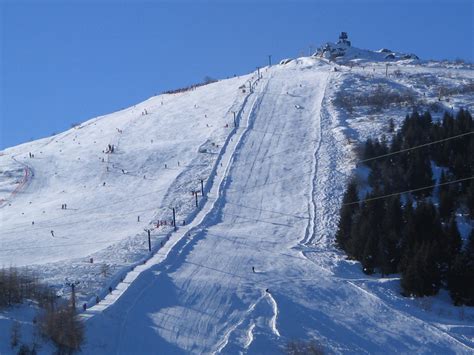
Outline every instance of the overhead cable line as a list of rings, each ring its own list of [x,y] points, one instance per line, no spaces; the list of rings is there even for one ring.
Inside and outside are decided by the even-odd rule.
[[[404,194],[406,193],[410,193],[424,190],[436,187],[441,186],[457,183],[474,179],[474,176],[471,176],[471,177],[460,179],[453,181],[442,183],[432,185],[418,188],[404,191],[390,194],[383,195],[361,200],[351,202],[342,204],[343,206],[348,205],[358,204],[362,202],[367,202],[380,199],[391,197]]]
[[[466,136],[474,133],[474,131],[470,131],[470,132],[465,133],[454,136],[439,140],[423,144],[413,147],[402,149],[401,150],[385,154],[374,157],[361,160],[360,160],[356,163],[363,163],[374,160],[393,155],[421,148],[427,146],[440,143],[454,139],[464,136]]]

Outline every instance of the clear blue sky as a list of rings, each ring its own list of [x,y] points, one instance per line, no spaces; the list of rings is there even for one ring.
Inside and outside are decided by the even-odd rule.
[[[0,130],[0,149],[69,129],[71,124],[126,107],[166,90],[201,81],[206,75],[222,78],[251,71],[258,65],[267,65],[267,54],[272,54],[275,61],[309,52],[309,45],[317,46],[336,39],[340,31],[347,31],[354,46],[371,49],[385,48],[418,54],[423,59],[463,58],[473,62],[473,0],[429,1],[418,0],[384,1],[267,1],[263,0],[219,1],[113,1],[107,0],[85,1],[44,1],[0,0]]]

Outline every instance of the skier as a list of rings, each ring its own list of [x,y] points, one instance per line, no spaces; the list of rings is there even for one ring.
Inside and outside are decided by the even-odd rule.
[[[265,291],[266,293],[270,293],[268,287]]]
[[[112,287],[109,287],[108,291],[109,289],[109,293],[112,293]]]
[[[54,231],[53,230],[49,231],[51,232],[52,237],[56,237],[54,235]]]
[[[83,305],[83,309],[85,312],[87,308],[87,304],[85,302]]]
[[[103,186],[107,185],[106,184],[106,182],[103,182]]]
[[[252,268],[253,273],[255,273],[255,267],[253,265]]]
[[[99,302],[99,298],[100,297],[96,296],[96,304],[100,303]]]

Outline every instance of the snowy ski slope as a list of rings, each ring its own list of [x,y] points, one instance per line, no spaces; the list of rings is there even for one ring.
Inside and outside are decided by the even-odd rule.
[[[180,94],[155,97],[128,109],[91,120],[62,134],[5,150],[0,157],[3,180],[1,216],[0,263],[4,265],[36,265],[48,275],[52,275],[51,282],[62,283],[66,274],[79,274],[86,289],[87,282],[83,277],[93,271],[90,277],[92,284],[99,273],[99,263],[107,263],[116,268],[142,259],[148,248],[144,229],[152,229],[152,243],[156,247],[169,229],[172,212],[169,207],[177,207],[177,220],[186,219],[193,209],[194,199],[190,194],[191,190],[200,188],[200,179],[207,179],[210,175],[221,145],[233,128],[232,110],[237,111],[247,97],[237,88],[251,78],[247,76],[228,80]],[[116,146],[113,154],[104,153],[109,144]],[[166,221],[168,225],[157,228],[155,221]],[[97,261],[93,264],[88,264],[90,256]],[[63,203],[68,204],[65,211],[61,207]],[[29,153],[34,154],[34,158],[29,158]],[[61,270],[59,277],[54,276]]]
[[[385,78],[385,63],[369,61],[358,67],[335,65],[319,58],[300,58],[287,64],[264,69],[260,79],[254,74],[222,81],[180,94],[158,96],[123,111],[92,120],[59,135],[8,149],[0,155],[1,183],[0,263],[30,266],[65,293],[65,280],[79,280],[78,297],[90,307],[82,315],[87,327],[87,340],[83,354],[214,353],[277,353],[288,340],[316,338],[331,353],[397,352],[416,353],[473,353],[474,311],[466,310],[462,320],[445,293],[435,298],[429,305],[399,296],[398,278],[380,279],[362,274],[357,263],[347,261],[332,245],[343,188],[355,165],[353,150],[357,141],[383,133],[391,116],[398,122],[411,107],[392,106],[381,113],[369,113],[370,108],[358,107],[351,116],[333,104],[337,93],[369,92],[377,85],[385,85],[392,90],[410,90],[427,104],[439,101],[433,79],[451,88],[474,80],[472,69],[403,61],[391,63],[391,72],[398,68],[403,74]],[[473,93],[462,93],[438,104],[447,109],[461,105],[473,108]],[[170,225],[156,227],[156,221],[171,221],[171,207],[177,207],[178,230],[174,232]],[[196,210],[191,190],[200,190],[200,179],[205,179],[205,194]],[[148,254],[145,228],[151,228],[153,254]],[[116,145],[114,154],[102,153],[109,143]],[[103,274],[104,264],[110,265],[107,273]],[[232,124],[235,111],[237,128]],[[95,305],[95,294],[101,301]]]

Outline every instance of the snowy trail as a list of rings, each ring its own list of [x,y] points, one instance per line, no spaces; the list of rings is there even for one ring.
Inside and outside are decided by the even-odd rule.
[[[304,245],[308,245],[312,243],[314,239],[317,235],[315,219],[316,221],[317,205],[315,198],[316,193],[317,195],[317,190],[316,181],[320,174],[318,174],[318,169],[319,155],[321,147],[322,141],[321,111],[321,107],[318,112],[314,116],[317,123],[317,141],[316,148],[314,154],[314,164],[312,164],[312,169],[311,173],[312,179],[312,187],[310,195],[314,197],[309,199],[308,208],[309,222],[306,229],[304,237],[300,243]],[[330,79],[328,77],[323,97],[325,97],[327,87]]]
[[[333,221],[326,213],[337,209],[333,183],[343,184],[344,179],[333,177],[351,169],[343,167],[346,139],[337,129],[340,124],[329,109],[326,88],[332,82],[326,65],[308,65],[308,70],[270,68],[271,78],[253,108],[251,118],[236,147],[217,195],[210,195],[208,203],[211,208],[203,219],[196,218],[196,227],[173,248],[166,259],[141,273],[122,296],[111,306],[88,322],[90,342],[85,351],[100,348],[103,353],[137,353],[155,346],[166,353],[277,353],[285,342],[309,333],[334,352],[367,352],[394,351],[426,353],[452,351],[467,353],[472,349],[444,332],[390,306],[347,283],[345,277],[334,277],[332,250],[325,232]],[[122,336],[118,350],[94,335],[106,327],[108,339],[120,332]],[[318,259],[308,259],[301,251],[301,243],[315,240]],[[314,207],[308,211],[315,219],[314,225],[300,213],[313,203]],[[138,344],[131,340],[139,336],[145,340]],[[119,330],[114,325],[116,320],[125,326]],[[129,309],[125,320],[122,309]]]
[[[290,107],[284,99],[279,106],[273,107],[274,100],[285,92],[286,88],[279,88],[285,78],[281,78],[274,83],[272,88],[267,89],[261,103],[257,107],[256,117],[260,118],[263,115],[269,117],[261,123],[251,120],[247,130],[244,132],[242,140],[238,145],[236,154],[234,160],[244,159],[249,167],[249,174],[245,174],[243,182],[246,187],[255,187],[259,181],[255,180],[259,174],[264,176],[270,174],[273,180],[282,173],[279,171],[272,171],[273,161],[264,162],[264,169],[268,174],[260,174],[261,164],[259,160],[270,153],[278,150],[280,144],[288,148],[282,135],[272,133],[279,131],[278,126],[274,126],[272,120],[272,115],[278,115],[283,118],[286,114],[289,116],[293,115],[295,108],[293,103]],[[189,255],[193,255],[192,251],[201,243],[209,242],[214,243],[220,239],[213,236],[215,228],[219,234],[220,230],[230,228],[229,231],[236,228],[228,225],[238,225],[243,223],[237,220],[243,220],[245,224],[249,224],[248,217],[242,214],[242,209],[245,213],[246,210],[242,208],[243,203],[246,199],[241,200],[239,196],[235,195],[234,191],[229,192],[233,197],[231,198],[227,196],[224,189],[224,200],[214,209],[211,221],[207,223],[213,229],[204,231],[200,233],[200,239],[185,247],[180,253],[180,259],[172,263],[172,270],[177,269],[178,274],[180,262],[185,270],[189,267],[195,270],[190,273],[197,275],[202,273],[203,268],[205,274],[209,273],[211,269],[219,276],[226,275],[227,273],[216,268],[206,266],[201,257],[197,256],[197,262],[188,260]],[[279,336],[276,323],[276,302],[272,296],[267,296],[273,310],[271,316],[268,321],[268,330],[269,334],[273,334]],[[228,304],[230,314],[226,315],[236,320],[236,324],[240,324],[245,318],[245,316],[239,316],[240,312],[233,310],[232,304]],[[265,209],[257,205],[248,210],[252,215],[257,214],[255,219],[262,220],[262,216],[263,210],[273,211],[272,208]],[[224,323],[213,324],[213,326],[221,328],[224,334],[228,334],[230,330],[224,331],[225,328],[234,329],[236,326],[229,322],[228,326]],[[243,258],[243,260],[238,260],[238,265],[247,265],[245,269],[250,269],[250,264],[247,255],[238,255],[238,259]],[[280,131],[285,132],[293,130],[291,122],[287,122]],[[281,190],[282,188],[279,183],[269,183],[269,188],[273,190]],[[256,282],[263,285],[249,293],[261,294],[264,285],[260,282]],[[257,152],[251,155],[244,154],[246,147],[253,149]],[[249,292],[248,288],[255,282],[251,282],[249,286],[244,284],[248,282],[243,280],[241,288],[247,289],[245,293]],[[263,134],[264,138],[262,140],[260,132],[252,133],[254,126],[257,131],[269,132]],[[269,225],[275,225],[274,218],[275,216],[272,212],[272,216],[269,220]],[[228,185],[234,185],[234,180],[226,180],[226,185],[231,189]],[[298,139],[299,134],[294,134],[293,136],[296,144]],[[305,131],[305,126],[300,124],[298,129]],[[247,280],[246,276],[237,276],[238,279]],[[287,219],[295,219],[292,215],[288,213]],[[229,219],[219,223],[222,217],[227,218]],[[302,219],[302,225],[306,225],[306,219]],[[230,175],[234,175],[232,165]],[[227,206],[231,206],[230,211],[226,211]],[[260,192],[257,190],[256,195],[261,196]],[[267,114],[267,109],[271,109],[271,112]],[[228,297],[224,295],[216,296],[217,297]],[[230,289],[230,293],[233,294],[234,290]],[[284,229],[288,229],[286,222]],[[291,109],[291,114],[286,111]],[[302,131],[304,137],[307,134]],[[274,159],[280,158],[275,155]],[[219,308],[216,303],[215,309]],[[126,293],[123,298],[127,298]],[[264,109],[261,105],[265,105]],[[229,201],[229,205],[225,203]],[[216,281],[220,281],[218,277]],[[90,321],[94,322],[94,318]],[[307,109],[312,113],[312,110]],[[291,196],[286,197],[291,199]],[[244,308],[249,310],[249,307]],[[241,178],[239,173],[239,180]],[[192,238],[196,240],[197,237]],[[160,283],[153,283],[157,285]],[[199,288],[200,285],[195,286]],[[224,241],[227,239],[221,239]],[[196,296],[200,294],[198,292]],[[256,126],[258,123],[259,127]]]

